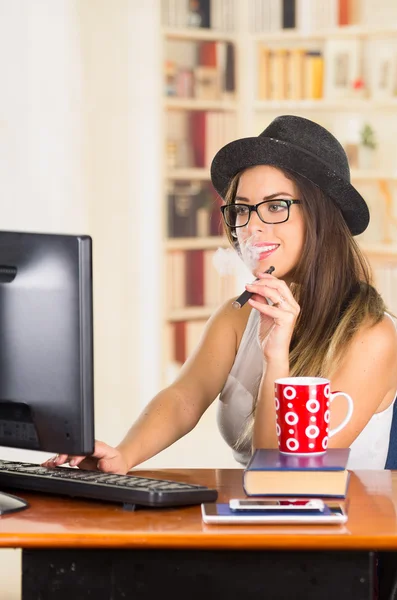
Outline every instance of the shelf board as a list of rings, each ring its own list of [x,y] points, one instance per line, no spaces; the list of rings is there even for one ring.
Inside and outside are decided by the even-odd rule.
[[[254,41],[266,43],[270,41],[318,40],[335,39],[378,37],[397,36],[397,29],[395,26],[387,27],[375,27],[356,25],[345,26],[323,30],[313,31],[305,31],[294,28],[281,30],[273,32],[266,32],[253,34]]]
[[[171,110],[212,110],[235,111],[237,110],[237,106],[236,102],[225,100],[202,100],[194,98],[165,97],[164,100],[164,108]]]
[[[213,313],[217,307],[198,306],[200,307],[187,307],[179,309],[170,310],[168,313],[167,318],[168,321],[188,321],[197,319],[208,319]]]
[[[387,109],[397,109],[397,99],[394,98],[381,100],[352,98],[329,100],[325,99],[313,100],[282,100],[254,101],[254,109],[257,111],[306,110],[313,110],[332,111],[343,110],[345,111]]]
[[[210,181],[210,175],[209,168],[177,168],[175,169],[169,169],[166,173],[166,178],[170,180],[191,180]]]
[[[177,238],[168,239],[165,243],[165,247],[167,251],[178,250],[207,249],[216,249],[220,247],[225,248],[231,246],[230,245],[226,237],[220,236],[212,236],[208,237],[199,237]]]
[[[232,32],[228,32],[207,28],[176,28],[166,27],[162,29],[163,36],[168,39],[180,40],[203,41],[225,41],[236,42],[236,34]]]

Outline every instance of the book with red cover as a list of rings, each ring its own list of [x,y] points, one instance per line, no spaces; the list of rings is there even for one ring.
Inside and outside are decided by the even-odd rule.
[[[210,191],[213,198],[210,205],[211,209],[210,222],[210,236],[220,236],[224,235],[224,231],[223,222],[220,206],[222,206],[223,202],[222,198],[214,191]]]
[[[190,131],[191,145],[193,157],[193,166],[202,168],[206,166],[206,158],[205,154],[206,142],[206,134],[207,136],[206,125],[207,119],[205,111],[192,111],[189,115]]]
[[[173,323],[174,331],[174,344],[175,353],[174,360],[182,365],[186,359],[186,321],[178,321]]]
[[[350,8],[349,4],[350,4],[349,0],[339,0],[338,11],[338,25],[341,26],[348,25],[349,23],[349,8]]]
[[[186,306],[204,306],[204,249],[198,249],[196,250],[188,250],[186,253],[186,259],[185,290]]]
[[[333,448],[320,455],[290,455],[281,453],[276,449],[256,449],[243,473],[243,486],[245,493],[249,496],[304,496],[345,498],[349,480],[349,472],[346,467],[351,448]]]

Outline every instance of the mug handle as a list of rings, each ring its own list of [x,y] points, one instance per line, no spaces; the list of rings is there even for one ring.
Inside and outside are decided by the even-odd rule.
[[[340,425],[333,429],[329,431],[328,436],[330,438],[337,433],[342,430],[349,421],[353,413],[353,402],[351,397],[346,393],[339,391],[337,391],[330,394],[330,405],[334,398],[339,395],[344,396],[348,401],[348,410],[347,414],[345,418]]]

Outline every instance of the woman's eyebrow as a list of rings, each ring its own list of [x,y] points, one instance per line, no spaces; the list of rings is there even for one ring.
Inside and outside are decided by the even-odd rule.
[[[293,197],[293,195],[287,192],[278,192],[271,195],[263,197],[263,200],[270,200],[278,197],[285,196]],[[236,195],[235,197],[235,201],[238,201],[249,202],[248,198],[242,196]]]

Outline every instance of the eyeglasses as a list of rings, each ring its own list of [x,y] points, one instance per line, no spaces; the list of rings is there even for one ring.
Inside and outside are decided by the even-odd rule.
[[[252,212],[256,212],[260,220],[267,224],[277,224],[286,222],[289,218],[291,204],[301,204],[301,200],[285,199],[277,199],[275,200],[267,200],[254,205],[245,204],[241,203],[237,203],[226,205],[220,207],[224,221],[228,227],[232,228],[243,227],[247,225],[250,219]]]

